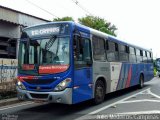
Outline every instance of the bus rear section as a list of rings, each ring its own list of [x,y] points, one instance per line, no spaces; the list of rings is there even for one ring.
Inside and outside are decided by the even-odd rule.
[[[152,52],[149,50],[135,46],[135,45],[128,44],[112,37],[108,36],[100,35],[97,32],[93,31],[92,41],[93,55],[93,82],[95,87],[96,85],[96,81],[102,81],[104,85],[104,88],[105,94],[119,90],[131,87],[132,86],[139,85],[140,88],[142,88],[144,84],[144,82],[146,82],[150,80],[154,77],[153,72],[153,65]]]

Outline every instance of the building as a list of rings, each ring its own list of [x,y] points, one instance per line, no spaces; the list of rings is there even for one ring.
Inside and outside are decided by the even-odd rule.
[[[24,27],[35,25],[37,24],[49,22],[49,21],[44,19],[27,14],[22,12],[11,9],[6,7],[0,6],[0,91],[12,88],[15,88],[13,81],[16,77],[17,73],[17,61],[18,41],[20,37],[21,31]]]
[[[0,7],[0,58],[14,58],[14,60],[17,56],[16,54],[17,38],[20,38],[21,30],[24,27],[30,26],[42,23],[48,22],[50,21],[40,18],[24,13],[8,8],[1,6]],[[9,46],[10,50],[8,48]]]

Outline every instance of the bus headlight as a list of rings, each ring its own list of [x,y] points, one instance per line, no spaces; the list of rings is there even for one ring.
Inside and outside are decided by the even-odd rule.
[[[18,81],[17,84],[18,88],[24,90],[26,89],[22,82],[20,81]]]
[[[66,88],[69,84],[71,82],[71,78],[68,78],[64,80],[57,85],[54,89],[55,92],[62,91],[65,89],[66,89]]]

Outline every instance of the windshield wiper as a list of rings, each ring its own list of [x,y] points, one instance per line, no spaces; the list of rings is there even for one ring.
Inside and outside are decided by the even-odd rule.
[[[55,35],[51,36],[51,37],[48,42],[46,42],[45,46],[45,50],[49,50],[50,48],[50,46],[51,48],[53,44],[57,38],[57,37],[58,36]]]
[[[57,38],[57,36],[56,35],[52,35],[48,42],[45,43],[44,54],[45,57],[46,55],[47,50],[49,50],[50,49]],[[39,57],[39,65],[40,63],[41,53],[42,49],[40,47],[40,51],[39,54],[40,52]],[[41,44],[41,43],[40,42],[40,44]]]

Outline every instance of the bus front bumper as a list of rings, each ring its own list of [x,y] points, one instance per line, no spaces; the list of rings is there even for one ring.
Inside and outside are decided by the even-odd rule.
[[[57,92],[42,92],[30,91],[22,90],[17,87],[16,90],[17,88],[17,96],[19,100],[26,100],[41,101],[50,102],[57,103],[68,104],[72,104],[72,88],[67,88],[63,91]]]

